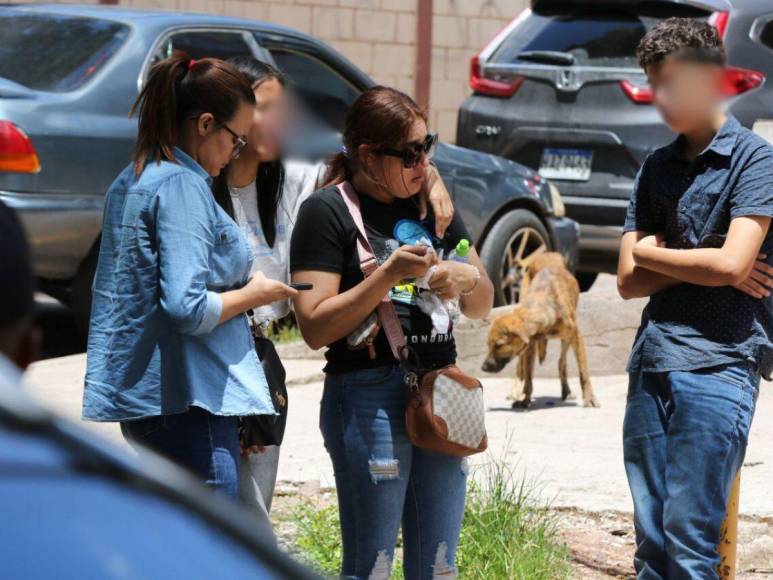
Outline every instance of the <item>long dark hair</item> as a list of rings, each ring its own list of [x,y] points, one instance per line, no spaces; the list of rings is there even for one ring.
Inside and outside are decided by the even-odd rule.
[[[350,180],[359,167],[358,149],[362,145],[369,145],[377,149],[398,149],[404,147],[408,140],[411,129],[418,118],[427,123],[427,115],[410,96],[395,89],[382,86],[376,86],[363,92],[353,104],[346,118],[343,134],[344,150],[336,155],[330,160],[324,180],[325,186]]]
[[[285,169],[280,159],[270,162],[260,162],[256,176],[257,202],[258,212],[265,239],[269,246],[273,248],[276,237],[276,227],[277,215],[285,177]],[[253,90],[262,83],[272,79],[277,80],[282,86],[286,86],[286,77],[274,67],[251,57],[237,57],[229,59],[228,63],[234,66],[245,78]],[[231,217],[235,217],[231,198],[228,186],[228,166],[214,179],[212,187],[215,199]]]
[[[250,85],[232,65],[220,60],[208,58],[195,61],[179,51],[153,66],[146,83],[130,112],[130,117],[138,112],[138,135],[133,155],[135,174],[139,175],[149,161],[175,161],[173,150],[185,121],[191,117],[210,112],[218,122],[224,123],[231,120],[242,102],[255,105],[255,97]]]

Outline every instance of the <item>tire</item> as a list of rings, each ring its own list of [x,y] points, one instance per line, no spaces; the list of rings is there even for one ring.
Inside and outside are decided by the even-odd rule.
[[[541,221],[532,211],[517,208],[500,217],[489,232],[480,251],[480,257],[493,283],[495,292],[495,305],[500,306],[516,304],[520,297],[519,291],[524,269],[523,260],[536,251],[551,251],[552,247],[548,233]],[[526,236],[525,243],[522,236]]]
[[[100,243],[98,239],[82,263],[80,264],[72,283],[71,306],[75,319],[76,327],[81,339],[86,341],[88,336],[92,296],[92,285],[96,269],[99,252]]]
[[[575,276],[579,284],[580,290],[582,292],[586,292],[591,289],[596,280],[598,276],[598,272],[577,272]]]

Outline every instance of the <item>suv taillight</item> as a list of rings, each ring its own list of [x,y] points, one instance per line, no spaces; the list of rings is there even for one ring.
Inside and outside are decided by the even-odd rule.
[[[734,67],[729,67],[726,71],[724,86],[724,93],[728,96],[735,96],[757,88],[762,85],[765,79],[765,75],[760,72],[752,70]]]
[[[36,152],[30,139],[20,128],[8,121],[0,121],[0,172],[27,173],[38,173],[41,167]]]
[[[728,24],[730,15],[729,12],[722,11],[712,13],[708,20],[708,23],[716,27],[720,37],[724,39]]]
[[[481,69],[480,60],[478,55],[472,57],[470,67],[469,86],[477,94],[502,97],[510,97],[515,93],[524,81],[524,78],[520,76],[514,76],[511,80],[505,81],[490,79],[483,76]]]
[[[757,71],[736,67],[728,67],[725,80],[724,93],[728,96],[736,96],[761,86],[765,79],[765,75]],[[731,13],[724,11],[712,13],[709,19],[709,23],[715,26],[721,38],[725,38]]]
[[[641,104],[651,104],[653,101],[653,94],[651,89],[648,85],[642,86],[636,84],[628,80],[623,80],[619,82],[623,91],[634,103]]]

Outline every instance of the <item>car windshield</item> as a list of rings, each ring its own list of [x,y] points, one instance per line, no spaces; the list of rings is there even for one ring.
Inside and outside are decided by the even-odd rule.
[[[660,20],[669,16],[689,15],[707,17],[706,13],[680,7],[639,7],[635,11],[593,8],[578,9],[576,4],[563,7],[551,5],[549,9],[537,11],[531,14],[514,30],[493,55],[492,62],[506,64],[519,62],[544,64],[613,67],[636,68],[638,63],[635,53],[639,42],[646,32]],[[562,54],[566,62],[557,62]]]
[[[77,89],[89,80],[122,46],[129,34],[129,28],[125,25],[108,20],[48,14],[28,14],[18,11],[11,10],[0,13],[0,76],[34,90],[53,92],[67,92]]]

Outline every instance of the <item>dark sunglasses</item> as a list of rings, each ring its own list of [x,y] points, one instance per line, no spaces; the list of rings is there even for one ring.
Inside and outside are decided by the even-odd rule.
[[[394,157],[401,159],[404,167],[409,168],[415,167],[422,161],[422,157],[425,156],[430,160],[434,155],[438,139],[438,134],[434,133],[427,135],[422,143],[415,144],[403,150],[391,149],[387,148],[382,150],[382,154]]]

